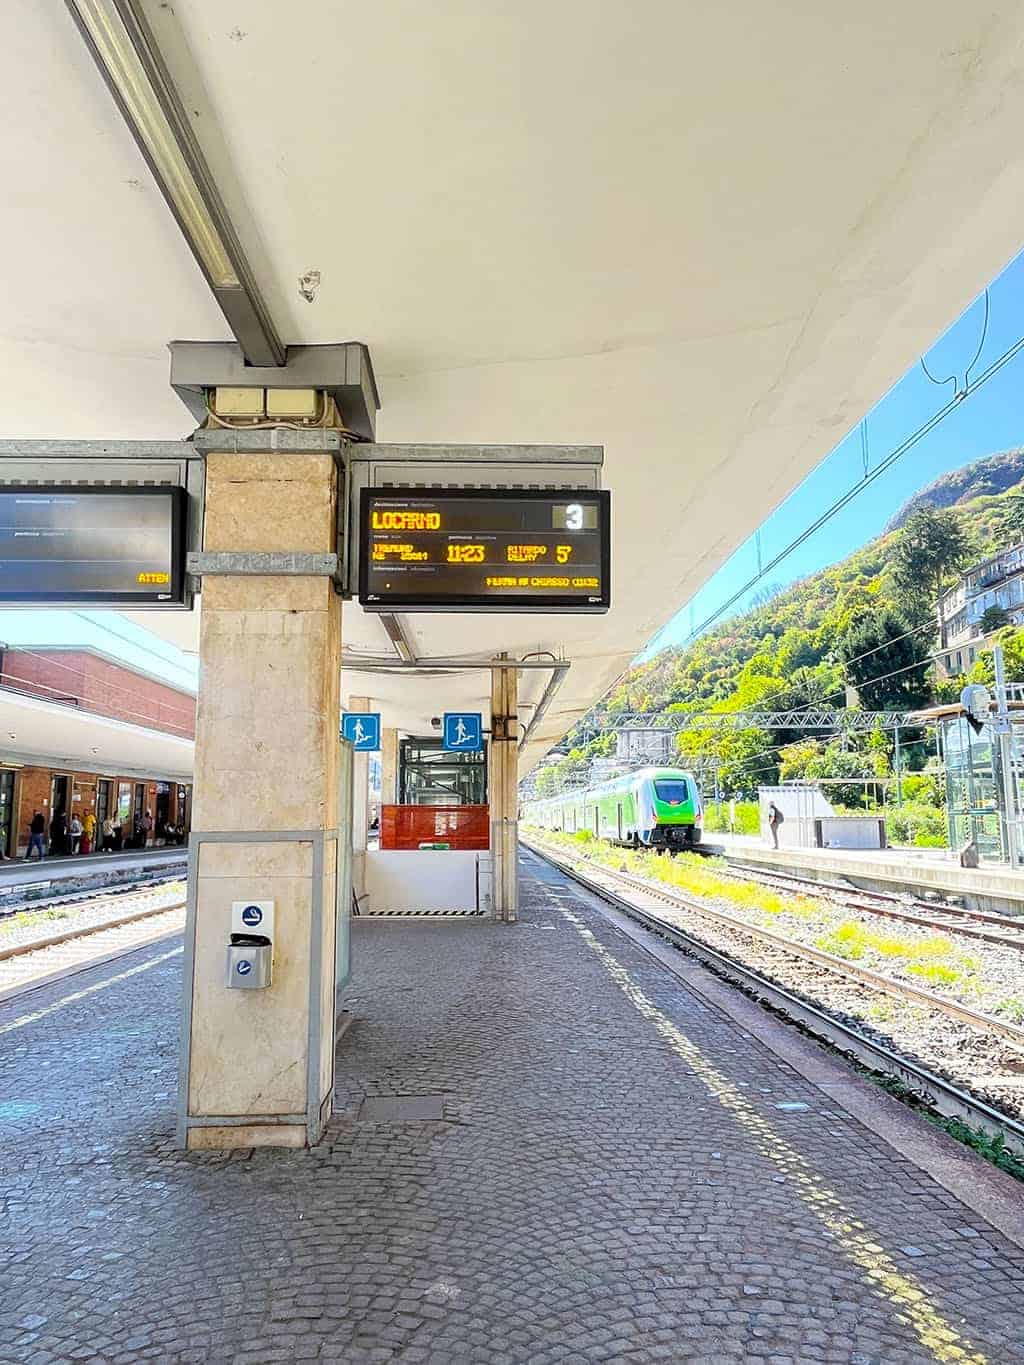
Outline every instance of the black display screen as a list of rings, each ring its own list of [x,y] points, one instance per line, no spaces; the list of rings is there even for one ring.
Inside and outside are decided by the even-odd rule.
[[[469,490],[361,490],[359,601],[370,609],[571,612],[604,612],[610,605],[610,496],[600,491]]]
[[[35,605],[51,604],[165,606],[184,605],[184,553],[185,491],[179,488],[32,487],[0,487],[0,603]]]

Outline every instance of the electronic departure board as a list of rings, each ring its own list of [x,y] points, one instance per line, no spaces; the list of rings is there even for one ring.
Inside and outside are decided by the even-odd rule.
[[[363,489],[361,493],[359,601],[377,610],[468,611],[604,612],[610,605],[610,498],[607,492],[508,489],[424,490]]]
[[[0,486],[0,603],[33,605],[60,604],[163,606],[185,605],[184,564],[185,492],[182,488],[20,487]]]

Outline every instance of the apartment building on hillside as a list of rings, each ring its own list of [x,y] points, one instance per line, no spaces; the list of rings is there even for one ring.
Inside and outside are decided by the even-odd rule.
[[[937,605],[939,640],[936,659],[939,676],[956,676],[969,670],[989,637],[982,629],[982,617],[989,608],[998,607],[1005,611],[1010,622],[1016,625],[1024,624],[1024,541],[1005,548],[992,557],[973,566],[962,574],[957,584],[940,599]]]

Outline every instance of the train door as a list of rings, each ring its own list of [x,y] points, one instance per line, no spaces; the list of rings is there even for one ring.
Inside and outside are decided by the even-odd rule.
[[[13,856],[12,841],[13,830],[15,773],[12,769],[0,770],[0,849],[7,856]]]
[[[115,835],[115,842],[114,847],[119,850],[129,845],[132,833],[132,784],[128,782],[118,782],[117,807],[115,817],[115,826],[120,828],[120,833]]]
[[[177,826],[183,829],[186,835],[190,827],[191,814],[189,804],[191,788],[180,784],[177,789],[177,799],[176,822]]]
[[[53,833],[53,822],[58,815],[63,813],[66,823],[70,816],[70,775],[54,773],[51,778],[50,813],[50,842],[49,849],[51,856],[67,854],[70,850],[70,843],[66,835],[63,840]]]
[[[50,805],[51,817],[60,812],[67,814],[69,803],[69,790],[70,780],[67,774],[53,774],[51,781]]]
[[[96,813],[96,848],[102,847],[103,833],[103,824],[111,813],[112,801],[112,781],[108,779],[100,779],[97,784]]]
[[[166,783],[156,783],[156,797],[154,815],[154,829],[161,839],[166,839],[165,831],[166,826],[170,818],[171,795],[170,784]]]

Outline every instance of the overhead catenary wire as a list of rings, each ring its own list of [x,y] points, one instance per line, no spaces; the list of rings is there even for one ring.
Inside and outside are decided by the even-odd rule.
[[[70,673],[76,680],[81,681],[83,677],[82,668],[62,662],[49,653],[43,653],[28,647],[13,645],[4,650],[4,655],[13,654],[35,659],[50,667]],[[118,692],[133,700],[138,699],[141,694],[124,685],[104,679],[102,686],[109,691]],[[156,704],[169,712],[190,718],[194,716],[194,706],[175,706],[172,702],[160,701]],[[181,692],[172,683],[160,682],[158,686],[166,686],[168,690]],[[34,686],[45,686],[33,679],[19,679]],[[14,676],[7,673],[0,667],[0,676]],[[60,689],[47,689],[58,693]]]
[[[753,589],[764,576],[770,573],[828,522],[950,415],[957,407],[998,373],[1024,349],[1024,335],[1022,335],[973,380],[969,379],[942,407],[902,441],[878,464],[827,508],[808,526],[702,622],[683,642],[684,647],[697,638]],[[980,356],[980,350],[968,369],[968,373]]]
[[[147,654],[164,665],[168,665],[184,674],[188,673],[188,667],[169,653],[163,653],[153,647],[153,643],[135,640],[131,636],[116,630],[105,620],[98,620],[82,611],[75,611],[71,614],[117,639],[129,644],[139,652]],[[169,642],[163,641],[156,636],[151,636],[151,640],[166,646],[168,651],[174,651],[180,654],[184,652]],[[104,610],[101,615],[108,616],[114,613]],[[129,668],[133,665],[127,660],[123,660]],[[194,678],[189,680],[193,688],[195,684]],[[171,687],[179,684],[169,683]],[[20,647],[12,644],[11,648]]]
[[[32,679],[22,678],[5,670],[0,670],[0,682],[5,690],[59,704],[78,704],[79,699],[62,690]],[[81,708],[100,718],[119,720],[129,716],[145,722],[145,728],[158,728],[159,714],[155,717],[152,712],[140,712],[118,703],[112,703],[119,708],[120,713],[114,715],[95,710],[93,706]],[[193,739],[193,726],[179,725],[169,719],[163,723],[175,737]]]

